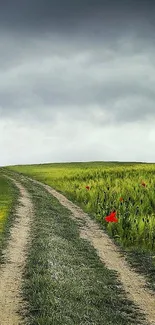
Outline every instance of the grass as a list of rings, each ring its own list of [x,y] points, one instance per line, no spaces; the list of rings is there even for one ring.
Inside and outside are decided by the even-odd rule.
[[[23,281],[23,294],[27,307],[24,312],[26,319],[26,324],[31,325],[96,325],[100,324],[105,325],[112,325],[141,324],[141,317],[131,301],[127,300],[121,285],[118,281],[114,271],[107,270],[97,255],[95,249],[85,240],[79,238],[78,225],[71,219],[69,210],[61,206],[57,200],[44,190],[42,186],[37,185],[25,180],[23,182],[30,194],[34,205],[34,216],[31,225],[31,241],[28,246],[28,256]]]
[[[15,186],[11,181],[11,180],[5,177],[0,172],[0,263],[4,263],[5,259],[3,252],[3,251],[6,247],[10,236],[10,231],[15,219],[15,208],[16,206],[19,193],[17,188]]]
[[[80,163],[58,164],[47,164],[39,165],[17,166],[9,167],[9,169],[22,173],[49,185],[65,195],[67,198],[76,203],[86,212],[93,215],[95,219],[99,221],[104,227],[109,235],[113,237],[116,242],[126,249],[142,249],[146,252],[155,252],[155,164],[111,163],[93,162],[95,163]],[[105,216],[109,215],[114,208],[117,212],[118,224],[105,222]],[[90,185],[90,191],[86,190],[86,185]],[[143,180],[146,186],[142,186]],[[124,199],[120,203],[120,198]]]

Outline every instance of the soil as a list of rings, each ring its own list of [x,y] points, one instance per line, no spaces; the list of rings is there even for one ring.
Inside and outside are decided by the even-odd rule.
[[[28,241],[29,233],[29,226],[33,208],[31,201],[27,192],[23,186],[19,182],[12,180],[20,190],[20,194],[19,205],[17,208],[16,213],[17,217],[13,227],[12,226],[10,240],[7,248],[5,251],[6,263],[1,266],[0,271],[0,325],[17,325],[22,324],[22,319],[19,313],[21,308],[19,307],[25,305],[21,297],[20,292],[22,280],[22,275],[23,269],[25,265],[26,255],[26,246]]]

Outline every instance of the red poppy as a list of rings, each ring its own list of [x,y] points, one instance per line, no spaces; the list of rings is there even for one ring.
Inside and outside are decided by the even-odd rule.
[[[118,218],[116,216],[116,212],[111,212],[110,215],[105,217],[105,220],[108,222],[118,222]]]
[[[145,187],[146,187],[146,184],[143,182],[140,184]]]
[[[85,187],[87,188],[85,189],[90,190],[90,187],[88,186]]]
[[[119,200],[122,201],[123,201],[123,198],[121,196]]]

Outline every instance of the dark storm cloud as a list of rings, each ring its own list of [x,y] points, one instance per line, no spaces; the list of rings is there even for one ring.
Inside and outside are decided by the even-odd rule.
[[[86,28],[87,22],[89,22],[88,26],[92,31],[92,26],[96,20],[98,23],[95,30],[93,30],[96,35],[100,32],[97,27],[102,25],[111,29],[104,32],[109,34],[110,37],[110,31],[114,26],[113,33],[118,29],[119,29],[121,33],[121,28],[127,26],[131,23],[138,24],[138,21],[143,21],[143,23],[147,22],[150,26],[154,26],[155,5],[154,0],[79,0],[25,0],[5,0],[0,5],[0,25],[3,27],[10,27],[14,29],[18,28],[23,29],[31,30],[31,32],[50,29],[51,28],[62,33],[66,31],[72,33],[71,27],[74,31],[75,29],[84,30]]]
[[[41,20],[48,18],[52,18],[56,20],[59,17],[71,17],[89,15],[93,16],[95,12],[102,11],[105,15],[105,17],[111,14],[113,16],[125,13],[132,13],[136,15],[141,15],[145,16],[153,12],[154,8],[154,1],[152,0],[96,0],[40,0],[26,0],[28,1],[20,0],[5,0],[5,2],[1,3],[1,18],[2,16],[4,21],[7,17],[13,20],[15,18],[23,19],[33,21],[38,18],[41,18]]]

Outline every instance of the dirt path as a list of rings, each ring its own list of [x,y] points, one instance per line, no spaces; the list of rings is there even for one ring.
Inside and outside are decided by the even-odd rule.
[[[13,180],[17,187],[19,188],[21,196],[19,202],[20,204],[16,211],[18,217],[11,231],[11,236],[10,241],[5,253],[6,253],[7,261],[0,269],[0,325],[17,325],[22,324],[22,320],[18,314],[18,310],[20,310],[20,304],[23,303],[20,296],[20,291],[22,276],[22,271],[25,264],[26,251],[25,250],[28,238],[29,228],[29,224],[32,212],[32,204],[30,200],[27,192],[23,186],[18,182]]]
[[[81,209],[74,204],[70,201],[64,196],[53,189],[49,186],[33,180],[33,182],[40,184],[50,193],[59,200],[61,204],[69,209],[73,213],[72,218],[75,220],[85,219],[86,223],[85,227],[80,227],[80,237],[89,240],[96,250],[100,258],[107,268],[117,271],[119,280],[121,281],[126,292],[128,298],[132,300],[142,311],[145,314],[147,322],[152,325],[155,325],[155,293],[149,289],[145,288],[146,282],[145,278],[133,270],[131,268],[110,238],[100,229],[96,222],[90,219],[90,217]]]

